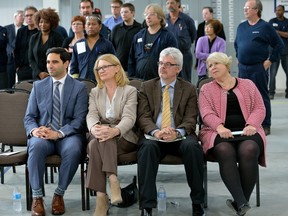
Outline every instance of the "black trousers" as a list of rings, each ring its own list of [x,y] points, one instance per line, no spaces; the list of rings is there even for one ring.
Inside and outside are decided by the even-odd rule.
[[[191,189],[190,196],[193,204],[202,204],[204,201],[203,177],[204,161],[203,151],[195,136],[187,136],[185,140],[175,142],[167,143],[149,140],[143,138],[140,142],[138,153],[138,167],[139,199],[139,205],[140,209],[149,208],[157,208],[157,199],[156,178],[160,161],[164,158],[166,154],[172,154],[181,156],[182,158],[186,174],[187,181],[190,188]]]
[[[10,55],[8,57],[7,70],[8,86],[8,88],[12,88],[13,87],[15,83],[16,69],[14,56]]]
[[[19,68],[16,72],[18,77],[18,81],[28,80],[32,80],[33,78],[32,72],[33,73],[32,69],[29,65],[25,65],[21,67],[19,67]]]

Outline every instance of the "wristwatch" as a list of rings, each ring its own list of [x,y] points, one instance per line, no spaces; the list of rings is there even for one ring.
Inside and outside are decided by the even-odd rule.
[[[58,139],[64,138],[63,137],[63,136],[61,132],[59,131],[57,131]]]

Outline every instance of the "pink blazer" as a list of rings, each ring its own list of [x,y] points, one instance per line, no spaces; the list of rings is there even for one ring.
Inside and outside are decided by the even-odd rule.
[[[227,103],[227,91],[222,89],[215,80],[211,82],[203,85],[200,90],[199,97],[199,108],[200,112],[203,122],[203,126],[199,133],[199,140],[200,138],[205,154],[210,148],[214,147],[214,140],[217,135],[216,128],[221,124],[225,123]],[[262,97],[254,83],[250,80],[237,78],[239,84],[233,90],[237,97],[240,105],[240,107],[247,125],[253,125],[262,138],[264,143],[264,154],[260,156],[259,161],[260,166],[266,166],[266,162],[265,158],[266,152],[266,137],[263,129],[261,125],[265,117],[266,113],[265,108]]]

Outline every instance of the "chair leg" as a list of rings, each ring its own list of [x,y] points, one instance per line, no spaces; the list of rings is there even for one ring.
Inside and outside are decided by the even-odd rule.
[[[46,165],[45,170],[45,175],[44,173],[45,179],[45,184],[48,184],[48,167]]]
[[[13,173],[16,173],[16,166],[12,166]],[[10,146],[10,151],[13,152],[14,150],[13,151],[13,146]]]
[[[204,208],[207,208],[208,206],[208,184],[207,180],[208,182],[207,175],[207,162],[205,162],[204,167],[203,179],[204,189]]]
[[[86,210],[85,197],[85,179],[84,174],[85,176],[84,171],[84,162],[81,162],[80,169],[81,186],[81,196],[82,206],[82,210],[84,211]]]
[[[50,167],[50,182],[53,183],[54,183],[54,167]]]
[[[259,207],[260,205],[260,186],[259,171],[259,165],[258,168],[258,172],[256,184],[256,206]]]
[[[25,175],[26,191],[26,207],[27,211],[31,211],[32,201],[32,191],[30,186],[29,177],[28,168],[26,164],[25,171]]]
[[[6,168],[2,166],[1,169],[1,184],[4,184],[4,168]]]
[[[88,188],[86,188],[86,209],[89,210],[90,210],[90,193],[92,191]]]

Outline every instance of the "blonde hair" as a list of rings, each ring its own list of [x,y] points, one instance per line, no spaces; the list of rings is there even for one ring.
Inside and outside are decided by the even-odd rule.
[[[208,56],[208,57],[206,61],[206,65],[207,69],[209,68],[209,64],[212,62],[220,63],[221,64],[226,65],[226,66],[229,70],[230,72],[232,61],[232,57],[230,56],[228,57],[225,53],[219,52],[214,52],[212,53]]]
[[[118,73],[115,74],[115,79],[118,86],[124,86],[128,84],[129,84],[129,80],[119,60],[115,55],[111,54],[105,54],[100,56],[99,56],[96,61],[94,67],[94,73],[96,78],[97,84],[99,88],[103,88],[104,86],[104,82],[101,80],[99,75],[97,71],[96,72],[96,68],[98,68],[99,61],[102,60],[106,61],[110,63],[115,66],[119,66],[119,70]]]
[[[146,13],[148,9],[152,8],[157,15],[158,19],[162,20],[161,21],[160,23],[161,27],[165,27],[166,25],[166,17],[164,12],[162,8],[159,4],[154,3],[150,3],[152,4],[147,5],[144,11],[144,15]]]

